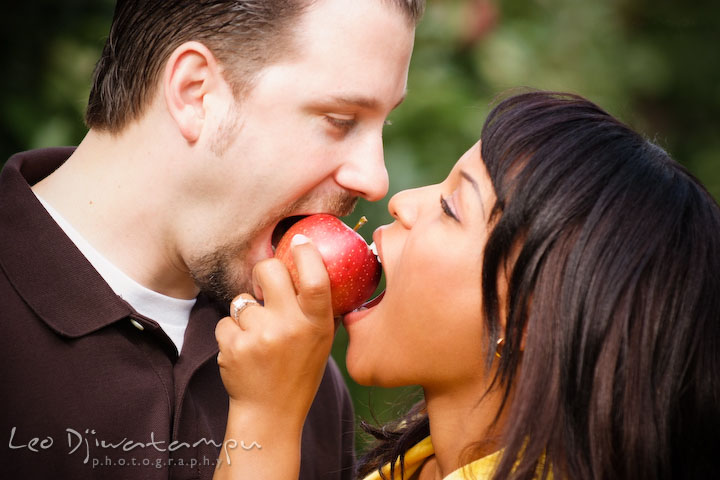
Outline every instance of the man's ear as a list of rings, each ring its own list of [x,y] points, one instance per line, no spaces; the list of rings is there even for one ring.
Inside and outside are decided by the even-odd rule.
[[[200,136],[206,116],[205,95],[217,87],[223,81],[218,62],[210,50],[202,43],[191,41],[181,45],[172,52],[166,64],[163,77],[164,97],[168,111],[176,123],[181,134],[190,143],[196,142]]]

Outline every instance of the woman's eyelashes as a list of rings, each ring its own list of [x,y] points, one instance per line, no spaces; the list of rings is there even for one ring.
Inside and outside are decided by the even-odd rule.
[[[455,212],[451,206],[441,194],[440,199],[440,204],[442,209],[444,213],[445,214],[454,220],[458,222],[460,222],[458,215]]]

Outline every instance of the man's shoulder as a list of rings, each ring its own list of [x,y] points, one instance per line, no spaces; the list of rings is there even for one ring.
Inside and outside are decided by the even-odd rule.
[[[331,356],[328,360],[323,381],[331,384],[335,390],[335,395],[338,397],[344,397],[349,396],[347,385],[338,365],[334,358]]]
[[[347,384],[336,361],[330,356],[326,366],[323,378],[317,392],[311,412],[316,411],[326,412],[320,415],[327,419],[329,412],[334,412],[341,417],[345,417],[351,414],[353,409],[351,397]]]
[[[341,372],[332,356],[328,361],[325,373],[314,402],[308,414],[303,432],[302,464],[300,479],[323,478],[348,479],[352,477],[354,461],[354,411],[350,394]]]

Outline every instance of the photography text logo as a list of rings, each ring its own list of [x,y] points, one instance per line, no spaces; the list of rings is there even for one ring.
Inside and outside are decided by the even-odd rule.
[[[67,455],[83,455],[83,463],[87,465],[92,457],[94,463],[99,450],[105,451],[112,450],[126,452],[147,453],[147,450],[161,453],[168,452],[175,452],[182,449],[196,448],[201,445],[207,445],[221,448],[229,463],[229,452],[239,447],[243,450],[262,449],[261,445],[254,441],[248,445],[243,440],[228,439],[223,442],[218,442],[212,439],[202,438],[192,443],[175,440],[169,442],[155,438],[155,432],[150,432],[148,441],[141,441],[125,438],[118,441],[110,441],[98,438],[97,433],[94,429],[87,428],[82,432],[69,427],[65,429],[67,443],[61,442],[57,443],[51,435],[22,438],[17,431],[17,427],[11,427],[8,446],[12,450],[25,450],[35,453],[39,453],[55,448],[67,448]],[[134,465],[137,463],[129,462],[128,464]]]

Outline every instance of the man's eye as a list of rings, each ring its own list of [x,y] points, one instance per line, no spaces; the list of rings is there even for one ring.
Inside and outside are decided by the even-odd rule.
[[[352,129],[356,124],[355,118],[345,118],[327,115],[325,117],[326,121],[330,123],[334,127],[340,130],[344,131],[348,131]]]
[[[443,211],[446,215],[455,220],[459,222],[459,219],[455,213],[451,208],[448,203],[442,195],[440,197],[440,204]]]

